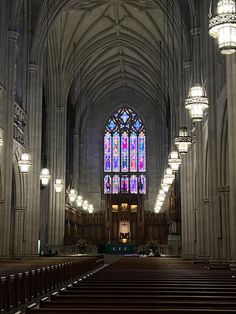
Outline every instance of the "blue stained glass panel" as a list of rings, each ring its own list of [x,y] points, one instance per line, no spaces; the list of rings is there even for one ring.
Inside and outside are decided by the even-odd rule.
[[[138,132],[142,126],[142,123],[138,120],[137,120],[134,125],[135,128]]]
[[[125,111],[124,111],[121,116],[121,120],[123,121],[123,123],[127,124],[126,123],[129,119],[129,114]]]
[[[109,129],[112,131],[116,128],[116,125],[114,121],[112,119],[108,124]]]
[[[136,175],[132,175],[130,178],[130,193],[133,194],[137,194],[138,192],[138,180]]]

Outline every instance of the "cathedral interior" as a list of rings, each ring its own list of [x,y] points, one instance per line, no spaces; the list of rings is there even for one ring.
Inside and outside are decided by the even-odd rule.
[[[82,255],[84,271],[101,270],[105,276],[118,280],[115,274],[131,268],[125,258],[104,270],[100,257],[129,254],[133,256],[155,255],[140,265],[138,260],[133,261],[132,277],[144,272],[144,281],[148,282],[152,276],[143,271],[155,268],[154,278],[162,277],[161,266],[166,276],[181,278],[180,260],[190,270],[189,265],[207,265],[207,269],[218,268],[233,275],[236,270],[236,50],[236,4],[234,0],[0,0],[0,269],[3,277],[5,263],[16,261],[42,261],[43,265],[57,258],[71,266],[71,274],[76,271],[72,266],[82,262],[78,259],[71,262],[72,256]],[[3,312],[17,306],[8,303],[1,293],[2,276],[0,282],[0,307]],[[176,263],[176,273],[168,273],[168,263],[162,261],[170,258],[169,263]],[[69,278],[67,283],[82,274],[82,270]],[[229,310],[236,311],[236,301]],[[28,309],[28,313],[38,311],[43,309]],[[197,268],[191,271],[197,277]],[[221,272],[215,277],[220,281]],[[193,313],[209,313],[203,310]],[[94,310],[86,313],[98,313]]]

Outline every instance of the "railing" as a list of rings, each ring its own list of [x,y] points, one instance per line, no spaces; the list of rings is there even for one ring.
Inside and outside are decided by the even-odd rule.
[[[82,252],[80,247],[77,245],[66,245],[62,246],[51,246],[46,249],[48,250],[43,253],[48,254],[49,252],[50,251],[52,255],[56,254],[60,256],[83,254],[83,253],[91,255],[93,254],[97,254],[98,253],[98,249],[96,245],[86,245],[86,252]]]

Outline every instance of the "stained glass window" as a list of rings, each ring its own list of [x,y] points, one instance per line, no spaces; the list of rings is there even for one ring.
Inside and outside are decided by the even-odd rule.
[[[125,107],[115,112],[113,115],[108,121],[106,125],[104,139],[104,193],[107,194],[130,193],[135,194],[139,193],[142,194],[146,194],[146,140],[145,129],[142,121],[138,115],[130,109]]]
[[[138,180],[136,175],[131,175],[130,180],[130,193],[133,194],[137,194],[138,192]]]
[[[114,175],[113,180],[113,186],[112,190],[113,194],[118,194],[120,191],[120,177],[118,175]]]
[[[122,176],[121,181],[121,192],[124,193],[128,193],[129,191],[129,177],[127,175],[123,175],[125,176]]]
[[[146,177],[145,175],[141,175],[139,176],[138,185],[139,193],[142,194],[146,194]]]
[[[122,137],[121,143],[122,141],[121,152],[122,157],[121,162],[121,171],[124,172],[128,172],[128,161],[129,163],[128,156],[128,148],[129,138],[127,133],[125,133],[127,132],[123,133],[121,139]]]
[[[139,135],[138,140],[138,164],[139,172],[145,172],[146,170],[146,150],[145,146],[146,146],[145,140],[145,136],[142,131]]]
[[[120,170],[120,137],[118,133],[115,133],[113,136],[113,172],[119,172]]]
[[[106,175],[104,178],[104,193],[106,194],[110,194],[111,192],[111,177],[110,175]]]
[[[111,172],[111,135],[110,133],[106,133],[104,139],[104,171],[107,172]]]
[[[132,133],[130,137],[130,172],[137,172],[137,137],[135,133]]]

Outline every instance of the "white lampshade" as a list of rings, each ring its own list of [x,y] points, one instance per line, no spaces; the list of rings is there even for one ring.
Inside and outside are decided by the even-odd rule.
[[[71,203],[75,202],[77,194],[76,190],[75,189],[71,189],[69,195],[69,199]]]
[[[160,195],[159,193],[158,198],[157,200],[163,202],[165,201],[165,195]]]
[[[163,201],[161,201],[157,200],[156,202],[156,206],[162,207],[163,203]]]
[[[83,202],[83,206],[82,204],[84,210],[88,210],[89,204],[87,200],[84,200]]]
[[[56,181],[54,185],[55,191],[56,193],[60,193],[61,192],[63,188],[63,184],[61,179],[56,179]]]
[[[166,184],[162,182],[161,186],[163,191],[166,193],[169,191],[170,185],[168,184]]]
[[[193,122],[197,122],[202,121],[202,120],[204,116],[204,112],[209,106],[208,98],[206,97],[206,93],[203,87],[199,85],[195,85],[190,88],[190,89],[188,97],[185,101],[185,108],[190,111],[190,116],[193,121]]]
[[[18,165],[19,167],[21,172],[24,173],[28,173],[29,171],[29,169],[32,164],[30,155],[28,153],[24,153],[21,155],[21,159],[18,161]]]
[[[173,185],[172,184],[175,178],[175,175],[174,175],[172,170],[169,166],[166,170],[166,172],[163,179],[163,184],[169,185]]]
[[[168,163],[173,172],[177,172],[181,164],[181,157],[180,159],[179,155],[177,151],[172,151],[169,156],[168,161]]]
[[[47,186],[49,182],[51,176],[50,175],[49,169],[45,168],[44,167],[41,171],[40,176],[41,183],[43,186]]]
[[[217,39],[218,41],[219,48],[222,54],[228,55],[234,53],[236,50],[236,23],[235,4],[235,0],[219,0],[217,4],[217,12],[216,16],[210,19],[209,24],[209,33],[212,37]]]
[[[78,207],[81,207],[83,203],[83,198],[80,194],[78,197],[77,195],[76,203]]]
[[[186,154],[188,151],[188,149],[192,142],[192,140],[191,136],[188,136],[187,128],[185,127],[183,127],[179,129],[179,136],[175,138],[175,144],[177,147],[179,153],[182,154]]]
[[[90,203],[88,207],[88,211],[91,215],[92,214],[94,210],[94,206],[91,204]]]

